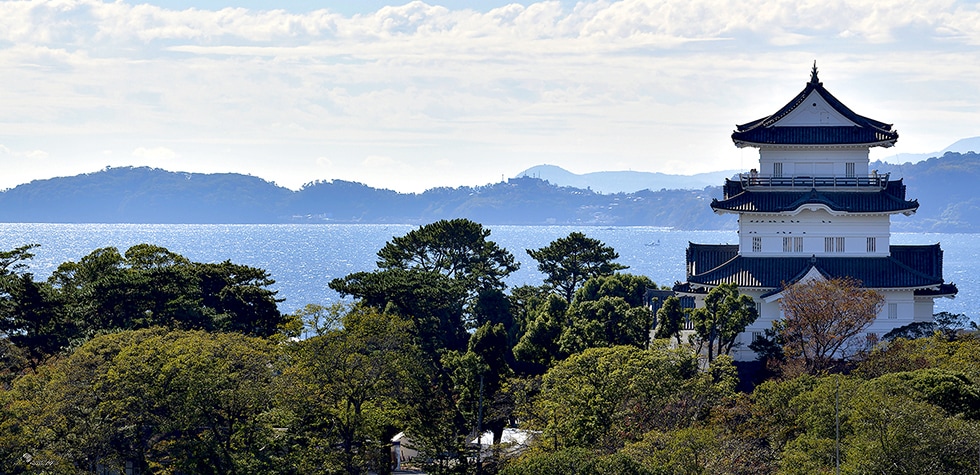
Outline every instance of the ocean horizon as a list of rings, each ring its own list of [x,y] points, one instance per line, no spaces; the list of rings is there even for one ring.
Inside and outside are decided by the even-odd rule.
[[[0,249],[8,250],[27,244],[40,244],[27,268],[38,280],[45,279],[63,262],[76,261],[99,248],[114,247],[123,252],[133,245],[147,243],[161,246],[196,262],[231,262],[265,269],[276,282],[272,287],[284,301],[280,305],[281,312],[290,313],[310,303],[328,305],[343,299],[327,285],[332,280],[355,272],[376,270],[377,252],[385,243],[418,227],[406,224],[90,224],[0,223]],[[689,242],[712,244],[737,243],[737,231],[694,231],[644,226],[538,226],[495,225],[484,227],[491,231],[489,239],[510,251],[522,266],[505,281],[510,288],[522,285],[540,285],[544,277],[524,250],[542,247],[577,230],[612,247],[620,254],[617,262],[630,267],[623,272],[647,276],[659,286],[668,286],[685,279],[685,251]],[[979,321],[980,277],[976,271],[980,263],[980,234],[912,233],[892,233],[891,244],[941,244],[944,251],[944,278],[960,288],[956,299],[936,299],[935,310],[966,314],[971,320]]]

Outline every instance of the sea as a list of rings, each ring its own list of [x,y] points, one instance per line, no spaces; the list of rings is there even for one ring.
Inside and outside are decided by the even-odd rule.
[[[146,243],[161,246],[196,262],[231,262],[265,269],[276,282],[272,287],[283,300],[279,309],[288,314],[309,304],[327,305],[344,300],[327,286],[330,281],[354,272],[375,270],[378,250],[394,237],[405,235],[418,226],[391,224],[289,224],[248,225],[210,224],[64,224],[0,223],[0,250],[9,250],[27,244],[39,244],[27,269],[38,280],[46,279],[62,262],[75,261],[99,248],[115,247],[121,252],[136,244]],[[484,227],[491,231],[489,239],[510,251],[522,266],[507,279],[508,286],[540,285],[544,277],[525,250],[540,248],[572,232],[581,232],[614,248],[620,256],[617,262],[630,267],[625,272],[647,276],[660,286],[685,280],[685,251],[689,242],[710,244],[737,243],[736,231],[693,231],[653,227],[528,226],[502,225]],[[980,234],[892,233],[891,244],[941,244],[944,251],[944,278],[959,287],[959,294],[953,299],[943,298],[936,301],[935,310],[967,315],[971,320],[980,321]]]

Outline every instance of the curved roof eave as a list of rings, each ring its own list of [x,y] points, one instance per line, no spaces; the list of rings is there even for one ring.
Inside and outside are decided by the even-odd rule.
[[[897,132],[895,138],[883,141],[854,143],[822,143],[818,144],[810,143],[803,144],[781,143],[774,143],[756,142],[736,138],[736,133],[732,133],[732,140],[737,148],[743,148],[750,147],[754,148],[777,147],[809,148],[820,147],[828,148],[843,147],[876,147],[889,148],[895,146],[897,139]]]
[[[811,93],[817,93],[835,111],[868,133],[878,135],[885,140],[853,142],[841,141],[819,142],[820,145],[876,146],[889,147],[893,145],[898,138],[897,132],[892,129],[893,125],[857,114],[823,87],[823,83],[819,81],[815,63],[811,73],[811,78],[802,91],[773,114],[747,123],[736,125],[736,129],[731,136],[737,147],[760,147],[776,145],[809,145],[800,143],[768,143],[749,140],[756,129],[762,128],[769,129],[780,120],[802,105]]]

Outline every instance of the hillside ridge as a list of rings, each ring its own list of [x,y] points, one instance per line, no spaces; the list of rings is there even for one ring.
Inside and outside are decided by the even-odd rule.
[[[700,189],[644,189],[634,192],[602,193],[594,189],[565,186],[542,179],[524,175],[489,185],[433,188],[422,193],[400,193],[345,180],[315,181],[295,192],[257,177],[232,173],[209,174],[176,172],[144,167],[118,167],[75,176],[37,180],[0,192],[0,222],[89,223],[212,223],[216,224],[339,223],[387,223],[420,224],[462,216],[487,225],[565,225],[654,226],[682,229],[735,229],[735,217],[714,214],[709,206],[712,199],[721,198],[723,179]],[[908,198],[918,200],[921,208],[911,217],[898,216],[893,220],[894,230],[912,232],[980,232],[980,198],[973,191],[980,178],[980,154],[951,152],[916,163],[895,164],[876,161],[870,167],[904,180]]]

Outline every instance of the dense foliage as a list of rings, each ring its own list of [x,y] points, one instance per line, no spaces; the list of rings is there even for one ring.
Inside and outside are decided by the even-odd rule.
[[[505,474],[796,474],[839,473],[977,473],[980,441],[980,339],[963,330],[963,316],[938,315],[932,327],[905,328],[875,346],[802,372],[774,371],[752,378],[727,356],[732,334],[755,318],[755,308],[732,287],[714,289],[704,312],[688,312],[668,298],[659,311],[658,339],[650,339],[654,318],[645,297],[657,285],[644,277],[617,272],[614,251],[581,235],[555,241],[554,249],[575,240],[603,250],[608,271],[587,274],[569,297],[552,282],[506,290],[502,278],[514,269],[512,257],[489,240],[490,232],[468,219],[434,222],[388,242],[379,252],[378,270],[339,278],[330,285],[356,298],[352,304],[327,307],[311,304],[291,315],[279,315],[266,272],[230,263],[200,264],[154,245],[137,245],[125,252],[100,248],[76,262],[63,263],[48,281],[35,281],[29,271],[32,245],[0,252],[0,461],[3,473],[85,474],[123,472],[128,466],[144,474],[389,474],[395,463],[390,442],[396,436],[419,456],[399,462],[432,474],[500,473]],[[792,333],[773,333],[768,348],[771,366],[791,365],[798,356]],[[696,327],[690,342],[677,339],[685,318]],[[485,430],[483,446],[472,443]]]

